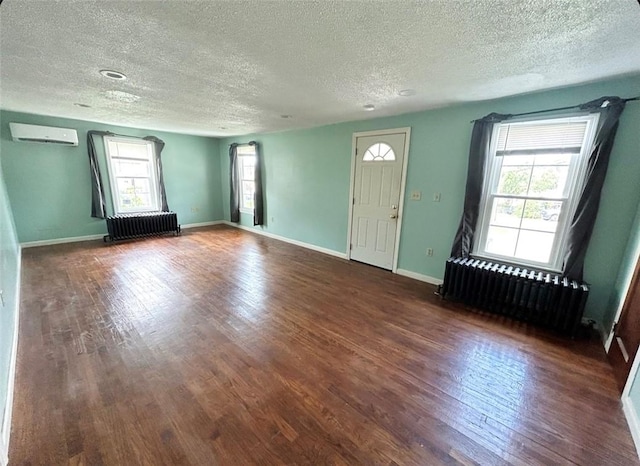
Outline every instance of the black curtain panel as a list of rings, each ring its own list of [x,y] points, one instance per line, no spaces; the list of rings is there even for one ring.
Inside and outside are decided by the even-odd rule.
[[[468,257],[471,253],[479,215],[485,172],[486,160],[494,124],[510,117],[511,116],[492,113],[474,122],[471,139],[465,196],[463,212],[460,222],[452,247],[451,256],[458,257]]]
[[[264,225],[264,206],[262,174],[262,168],[263,162],[258,142],[252,141],[248,144],[253,146],[255,151],[255,172],[254,181],[255,185],[254,208],[254,225]]]
[[[240,178],[238,162],[237,148],[238,144],[234,143],[229,146],[230,170],[230,221],[236,223],[240,222]]]
[[[625,107],[626,100],[616,97],[602,97],[580,106],[581,110],[600,113],[598,126],[592,150],[588,160],[584,183],[576,211],[571,223],[569,231],[563,270],[565,276],[577,280],[582,280],[584,261],[589,241],[594,227],[610,156],[618,126],[620,117]]]
[[[106,208],[105,195],[102,183],[102,178],[98,161],[97,156],[94,136],[106,136],[111,134],[111,133],[103,131],[92,130],[87,132],[87,141],[92,191],[91,208],[91,217],[103,219],[106,218]]]
[[[161,204],[161,211],[168,212],[169,210],[163,176],[163,170],[161,156],[162,151],[165,145],[164,141],[154,136],[147,136],[142,139],[144,140],[154,142],[156,159],[155,160],[155,168],[158,181],[159,189],[159,193]]]

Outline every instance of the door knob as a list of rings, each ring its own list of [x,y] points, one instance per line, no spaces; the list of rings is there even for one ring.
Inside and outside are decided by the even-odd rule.
[[[389,217],[392,219],[396,219],[397,217],[397,215],[395,214],[391,214]]]

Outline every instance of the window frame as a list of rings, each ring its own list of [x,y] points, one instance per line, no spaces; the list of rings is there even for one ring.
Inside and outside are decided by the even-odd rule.
[[[239,175],[239,179],[240,203],[239,208],[240,212],[247,214],[253,214],[255,207],[255,175],[256,153],[255,146],[250,144],[237,145],[237,151]],[[254,207],[245,207],[244,202],[245,197],[243,188],[245,182],[252,182],[254,187]],[[248,157],[253,157],[254,161],[254,170],[253,179],[249,179],[245,178],[245,172],[243,159]],[[241,153],[241,148],[245,149],[250,147],[253,151],[253,154]]]
[[[113,211],[115,215],[130,214],[148,212],[159,212],[161,208],[159,183],[156,171],[156,159],[155,144],[151,141],[141,139],[132,137],[112,136],[107,135],[103,137],[105,151],[105,155],[109,177],[109,181],[111,192],[111,198]],[[146,146],[149,156],[147,160],[149,164],[150,174],[148,177],[139,177],[135,176],[122,177],[116,176],[117,170],[114,163],[115,160],[131,160],[140,161],[145,159],[126,157],[114,156],[109,149],[109,142],[118,143],[136,144]],[[150,184],[150,196],[153,205],[149,208],[142,208],[120,209],[120,194],[117,185],[117,178],[131,178],[148,179]]]
[[[531,117],[512,119],[494,124],[485,162],[485,178],[483,183],[478,222],[476,228],[477,234],[474,242],[472,256],[483,259],[492,260],[514,265],[561,273],[567,244],[568,233],[571,220],[574,216],[585,181],[587,162],[592,150],[598,124],[599,113],[573,113],[564,115]],[[580,152],[572,155],[568,169],[567,182],[570,186],[566,192],[566,196],[555,198],[536,196],[501,195],[496,193],[498,186],[502,164],[501,158],[509,155],[497,156],[498,135],[501,127],[506,124],[519,125],[547,123],[560,121],[587,121],[587,126],[583,139]],[[490,226],[493,208],[493,202],[496,197],[525,200],[529,199],[554,202],[563,201],[554,236],[553,244],[548,262],[541,262],[496,254],[486,251],[488,231]],[[523,231],[522,223],[517,231]],[[539,151],[544,154],[544,149]]]

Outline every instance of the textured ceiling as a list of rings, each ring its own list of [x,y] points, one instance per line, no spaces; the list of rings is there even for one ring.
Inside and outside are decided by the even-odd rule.
[[[640,8],[636,0],[502,0],[394,2],[364,1],[137,1],[5,0],[0,7],[0,108],[160,130],[219,136],[280,130],[410,112],[460,102],[482,100],[587,82],[640,71]],[[97,72],[104,68],[123,72],[129,77],[123,83],[106,79]],[[415,89],[415,96],[398,96],[399,89]],[[364,112],[365,104],[375,104],[376,111]],[[84,109],[74,102],[92,106]]]

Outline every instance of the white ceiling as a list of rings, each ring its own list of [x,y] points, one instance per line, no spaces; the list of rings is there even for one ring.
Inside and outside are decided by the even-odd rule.
[[[636,0],[503,0],[394,2],[364,1],[139,1],[5,0],[0,7],[0,108],[159,130],[218,136],[281,130],[404,113],[462,102],[482,100],[593,81],[619,75],[640,72],[640,7]],[[125,73],[129,79],[120,83],[103,78],[97,71],[107,68]],[[398,90],[411,88],[417,92],[411,97],[399,97]],[[375,104],[376,111],[364,112],[364,104]],[[88,104],[92,108],[80,108],[73,103]]]

